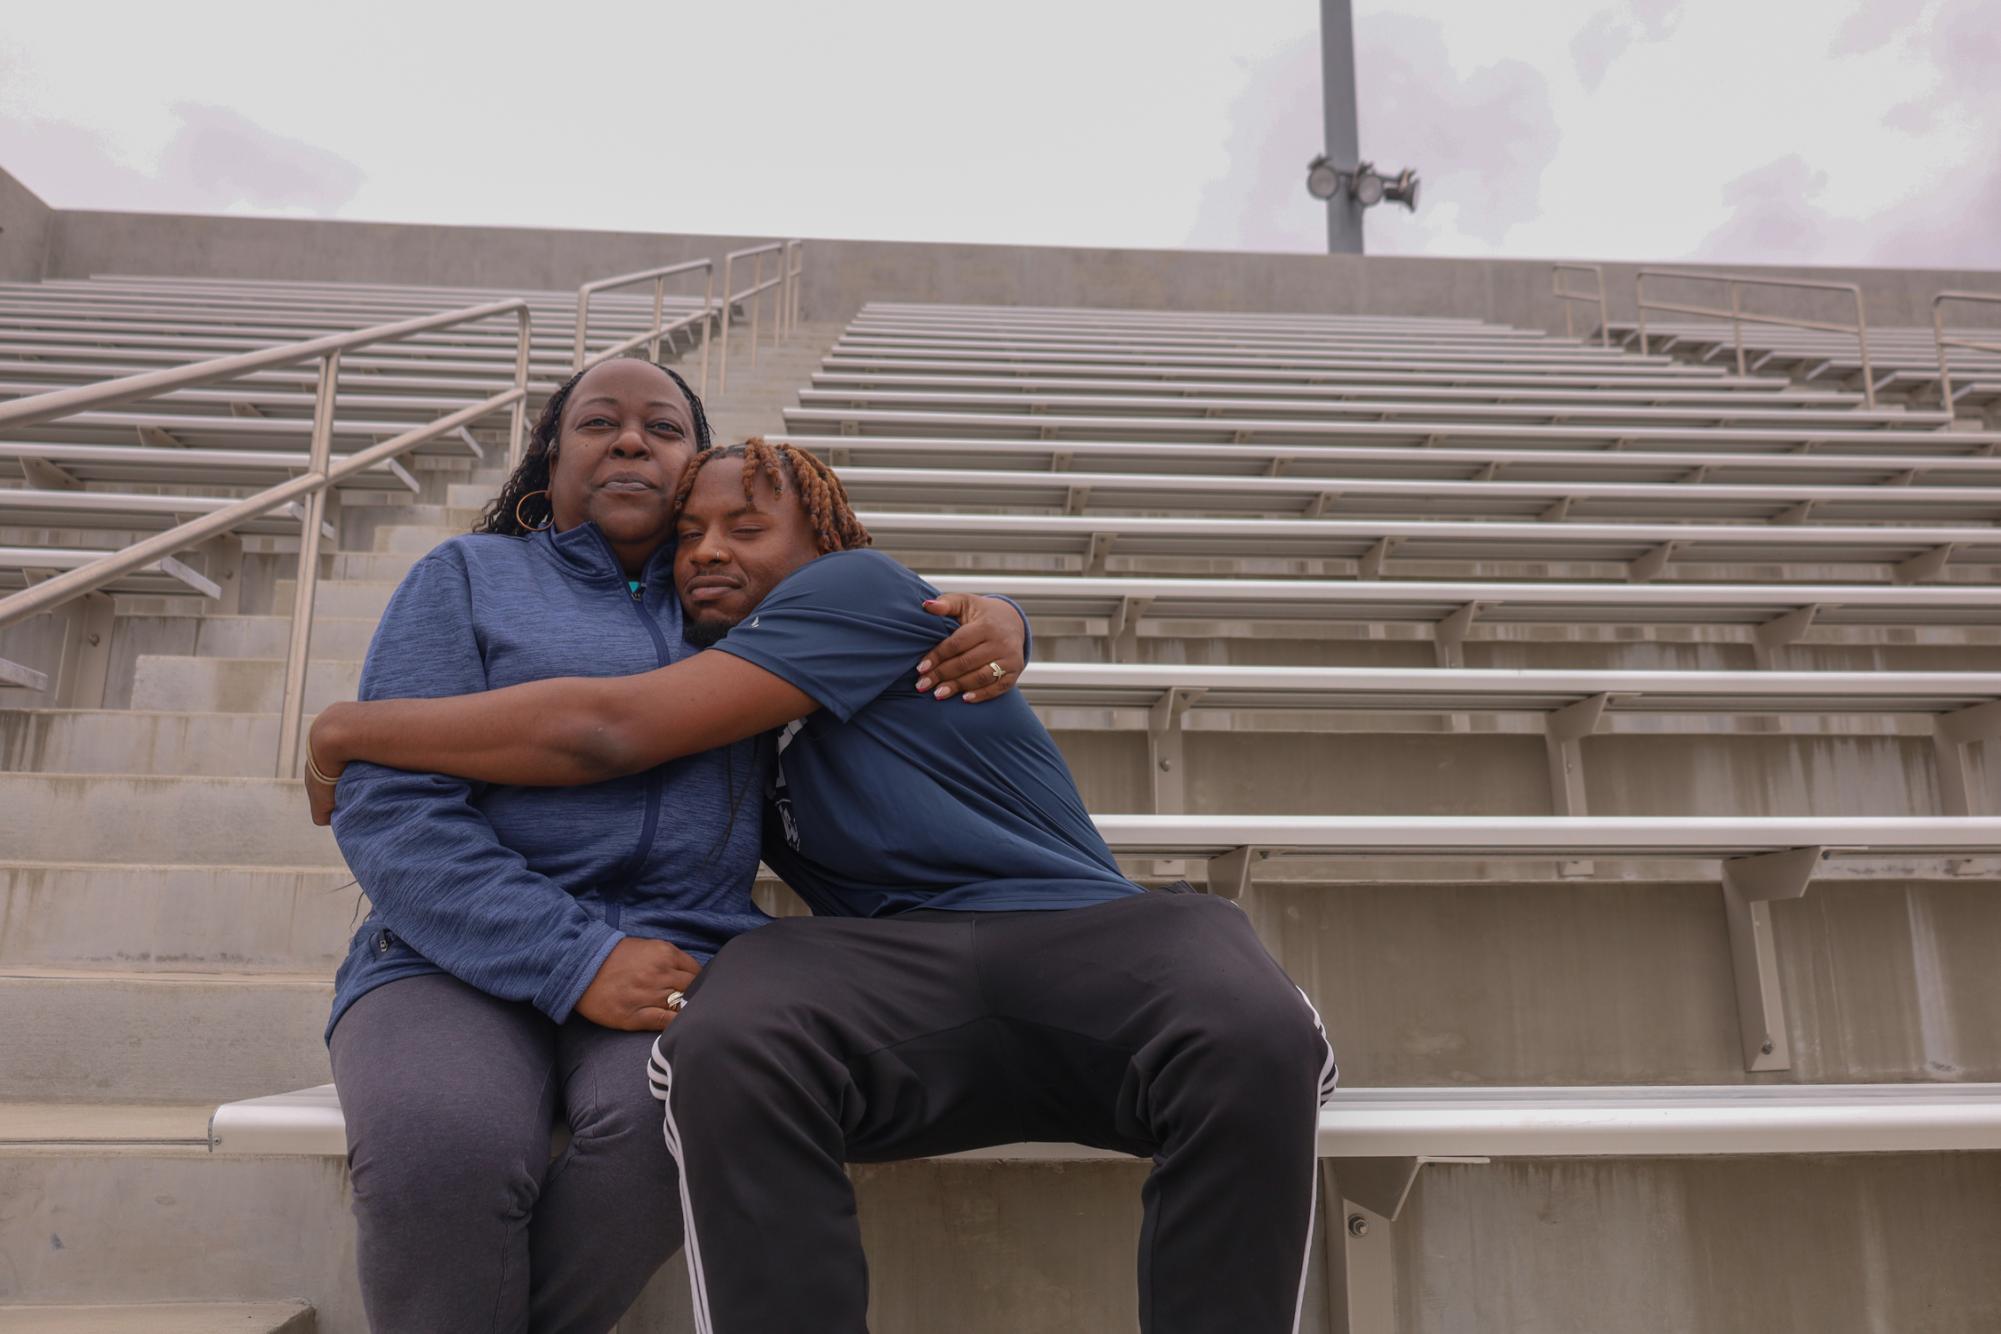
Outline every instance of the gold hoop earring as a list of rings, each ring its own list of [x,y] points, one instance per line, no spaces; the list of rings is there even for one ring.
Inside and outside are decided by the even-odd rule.
[[[522,516],[522,507],[528,500],[537,496],[548,497],[550,493],[546,489],[525,493],[517,502],[514,513],[518,525],[526,531],[537,532],[549,528],[553,523],[553,506],[548,517],[539,525],[529,524]]]

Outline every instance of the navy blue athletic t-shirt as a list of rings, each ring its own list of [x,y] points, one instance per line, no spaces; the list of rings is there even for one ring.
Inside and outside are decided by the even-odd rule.
[[[958,698],[941,701],[915,691],[916,665],[939,640],[940,620],[919,605],[937,590],[890,557],[867,549],[822,556],[786,578],[716,646],[779,676],[816,700],[821,709],[783,729],[765,822],[764,859],[818,914],[875,917],[915,908],[979,910],[1059,909],[1088,905],[1144,892],[1120,874],[1048,732],[1018,691],[970,707]]]

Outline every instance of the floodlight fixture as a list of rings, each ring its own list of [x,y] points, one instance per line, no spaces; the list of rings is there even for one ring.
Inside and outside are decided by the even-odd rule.
[[[1360,163],[1349,180],[1349,191],[1351,199],[1364,208],[1372,207],[1382,201],[1385,181],[1370,162]]]
[[[1361,162],[1352,170],[1345,170],[1333,165],[1324,154],[1315,157],[1309,164],[1306,183],[1309,194],[1317,200],[1331,201],[1344,193],[1351,202],[1365,209],[1386,201],[1402,204],[1411,211],[1415,211],[1419,181],[1414,170],[1406,168],[1392,178],[1385,178],[1370,162]]]
[[[1306,183],[1310,196],[1323,201],[1330,200],[1342,190],[1345,174],[1331,165],[1324,154],[1315,157],[1309,165]]]

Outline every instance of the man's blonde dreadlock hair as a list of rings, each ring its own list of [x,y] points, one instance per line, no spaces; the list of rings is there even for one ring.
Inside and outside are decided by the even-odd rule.
[[[731,458],[744,460],[742,482],[745,500],[753,499],[754,482],[762,474],[776,495],[785,495],[788,478],[795,486],[821,554],[872,546],[872,537],[854,514],[843,484],[828,464],[809,452],[784,442],[772,443],[758,435],[738,445],[707,448],[696,455],[684,471],[673,503],[676,513],[685,507],[701,469],[712,459]]]

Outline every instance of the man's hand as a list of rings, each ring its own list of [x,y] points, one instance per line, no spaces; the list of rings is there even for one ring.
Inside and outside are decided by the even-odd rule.
[[[573,1009],[578,1015],[605,1028],[627,1031],[664,1031],[676,1013],[668,1004],[669,992],[686,992],[700,970],[700,964],[673,944],[662,940],[627,936],[615,945],[596,975]]]
[[[919,664],[916,690],[931,692],[940,701],[961,693],[968,703],[989,699],[1014,688],[1025,663],[1026,626],[1015,606],[1001,599],[955,592],[922,603],[925,611],[959,620],[960,626]],[[990,664],[998,664],[1004,675],[996,677]]]

